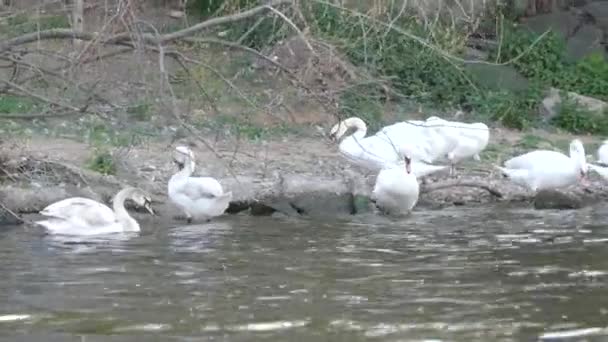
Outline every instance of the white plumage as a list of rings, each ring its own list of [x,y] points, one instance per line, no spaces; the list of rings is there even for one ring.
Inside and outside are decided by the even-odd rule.
[[[150,206],[150,197],[142,190],[136,188],[128,187],[116,194],[113,200],[113,209],[99,202],[86,198],[78,197],[68,198],[52,204],[43,209],[40,213],[49,219],[35,222],[46,228],[49,233],[65,235],[94,235],[124,232],[135,232],[140,231],[140,227],[136,220],[131,217],[123,206],[126,199],[132,199],[137,205],[145,207],[151,214],[155,214]]]
[[[601,165],[607,166],[608,164],[608,140],[604,140],[606,141],[603,141],[601,146],[598,149],[597,153],[598,163],[603,164]]]
[[[404,164],[391,166],[380,171],[377,177],[374,189],[372,193],[372,198],[378,207],[388,214],[393,215],[403,215],[409,213],[417,203],[419,194],[419,185],[415,175],[410,166],[411,158],[409,157],[407,148],[402,148],[404,156]]]
[[[560,152],[545,150],[536,150],[511,159],[505,162],[503,167],[497,167],[504,175],[515,183],[524,186],[533,191],[561,188],[576,184],[578,182],[584,180],[588,172],[588,167],[585,157],[584,146],[578,139],[574,139],[570,144],[570,155],[569,157]]]
[[[410,146],[411,164],[412,172],[419,178],[447,168],[441,165],[431,165],[424,162],[426,155],[422,142],[423,136],[420,130],[425,127],[404,122],[385,127],[375,135],[366,137],[367,127],[363,120],[355,117],[350,117],[333,126],[330,132],[330,137],[337,141],[342,139],[338,146],[342,156],[354,165],[360,166],[370,171],[378,171],[398,165],[404,160],[399,152],[400,146],[406,144]],[[354,128],[355,132],[349,136],[343,137],[347,131]],[[411,141],[417,141],[422,143],[416,145]]]
[[[222,215],[228,207],[232,197],[232,192],[225,193],[221,185],[216,179],[209,177],[191,177],[195,168],[195,164],[193,152],[187,147],[179,145],[176,149],[179,157],[174,160],[180,167],[180,171],[173,175],[168,184],[168,193],[169,197],[185,214],[188,221],[197,220],[207,220],[213,217]]]

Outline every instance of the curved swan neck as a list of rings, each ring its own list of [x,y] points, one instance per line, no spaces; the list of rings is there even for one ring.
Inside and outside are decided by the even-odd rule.
[[[131,218],[124,206],[125,200],[130,197],[134,190],[133,188],[125,188],[119,192],[114,196],[113,203],[113,209],[117,218],[122,221]]]
[[[346,119],[343,121],[343,125],[344,125],[346,129],[354,128],[357,130],[351,135],[358,139],[360,139],[364,138],[367,132],[367,127],[365,123],[362,119],[356,117],[353,117]]]
[[[193,157],[187,157],[185,163],[184,161],[184,166],[182,170],[178,171],[177,174],[182,176],[189,177],[194,171],[196,164]]]

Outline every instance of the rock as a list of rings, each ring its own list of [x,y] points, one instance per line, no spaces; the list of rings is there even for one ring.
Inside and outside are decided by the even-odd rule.
[[[520,74],[514,67],[507,65],[494,65],[479,63],[468,63],[464,66],[479,83],[483,87],[495,90],[501,90],[501,89],[515,91],[527,90],[528,86],[528,80]]]
[[[567,11],[557,11],[551,13],[539,15],[527,18],[523,21],[523,25],[539,35],[550,29],[565,40],[574,32],[579,25],[579,16],[574,13]]]
[[[304,215],[318,217],[349,215],[354,214],[353,196],[349,188],[349,184],[340,179],[330,179],[303,177],[298,175],[288,175],[283,177],[281,184],[280,195],[266,204],[276,210],[289,215]]]
[[[16,217],[12,214],[0,207],[0,226],[9,225],[15,225],[23,223],[23,222],[20,217]]]
[[[608,33],[608,1],[596,1],[588,4],[582,8],[585,13],[593,18],[597,26],[602,29],[606,33]]]
[[[556,190],[544,190],[538,192],[534,199],[533,205],[535,209],[578,209],[583,207],[583,203],[582,199],[578,196],[573,194],[568,193],[564,193]]]
[[[594,52],[604,53],[604,48],[601,43],[602,42],[603,34],[602,30],[592,25],[582,25],[576,32],[575,34],[568,39],[566,47],[566,59],[570,61],[575,62]]]
[[[548,93],[541,103],[539,110],[541,115],[545,121],[549,121],[558,114],[559,106],[562,100],[559,89],[554,88],[550,88]],[[608,109],[608,103],[601,100],[571,92],[567,92],[568,96],[571,99],[577,102],[582,107],[589,111],[600,113],[607,109]]]

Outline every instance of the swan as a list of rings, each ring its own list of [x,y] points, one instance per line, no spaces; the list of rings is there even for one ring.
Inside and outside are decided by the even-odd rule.
[[[608,140],[604,140],[606,141],[603,141],[601,146],[598,148],[597,153],[598,163],[604,165],[608,165]]]
[[[137,205],[145,208],[154,216],[154,212],[150,206],[151,201],[149,196],[143,190],[133,187],[126,187],[116,194],[113,200],[113,210],[101,203],[87,198],[77,197],[68,198],[54,203],[43,209],[39,214],[49,217],[48,219],[34,222],[46,228],[49,233],[65,235],[94,235],[125,232],[136,232],[140,231],[140,227],[136,220],[130,216],[124,206],[124,202],[127,198],[133,200]]]
[[[604,167],[592,164],[588,164],[589,168],[590,169],[598,173],[603,179],[608,180],[608,167]]]
[[[378,208],[390,215],[403,215],[409,213],[417,203],[419,195],[419,185],[415,174],[411,168],[411,158],[407,149],[403,147],[401,150],[403,154],[404,161],[403,165],[394,165],[381,170],[378,174],[371,198]]]
[[[526,187],[535,192],[540,190],[560,188],[572,185],[580,181],[585,183],[589,168],[585,158],[584,146],[580,140],[574,139],[570,144],[569,157],[560,152],[545,150],[536,150],[511,159],[504,163],[504,167],[494,166],[501,171],[504,177],[508,178],[515,183]]]
[[[477,161],[481,159],[479,155],[487,146],[489,142],[490,135],[488,126],[482,122],[472,123],[466,123],[455,121],[450,121],[434,116],[427,118],[427,126],[438,131],[440,136],[431,140],[434,144],[432,150],[433,160],[445,157],[450,163],[450,176],[456,176],[455,164],[470,158],[472,158]]]
[[[232,198],[232,192],[224,192],[222,186],[216,179],[209,177],[191,177],[195,167],[194,154],[187,146],[179,146],[175,148],[179,158],[173,158],[180,170],[170,178],[168,185],[168,194],[171,201],[179,207],[185,214],[188,223],[191,223],[193,219],[207,221],[211,218],[222,215],[229,205]]]
[[[399,138],[404,134],[397,131],[394,127],[387,130],[382,130],[376,135],[366,137],[367,127],[364,121],[356,117],[351,117],[340,122],[331,128],[329,136],[332,141],[340,141],[339,148],[341,155],[351,163],[355,165],[360,166],[370,171],[376,172],[388,167],[399,164],[403,159],[398,152],[400,145],[407,142]],[[431,165],[421,160],[415,160],[411,155],[418,155],[423,156],[425,152],[419,146],[411,144],[409,154],[412,159],[411,164],[411,168],[417,177],[423,177],[438,171],[444,170],[448,166],[438,165]],[[347,132],[352,129],[356,130],[351,135],[344,137]],[[407,123],[398,123],[390,126],[403,124],[408,125]]]

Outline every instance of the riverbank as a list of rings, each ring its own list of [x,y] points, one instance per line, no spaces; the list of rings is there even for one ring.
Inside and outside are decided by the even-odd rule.
[[[233,192],[233,200],[227,213],[232,214],[247,212],[253,215],[268,215],[278,212],[288,215],[318,217],[336,217],[369,212],[375,210],[369,199],[376,174],[365,174],[345,163],[339,154],[337,147],[319,133],[307,135],[283,135],[259,141],[242,140],[237,143],[227,139],[216,140],[208,148],[199,140],[190,140],[197,159],[197,175],[217,177],[226,190]],[[171,158],[174,146],[188,141],[168,142],[154,142],[113,151],[115,175],[103,175],[88,169],[92,152],[90,145],[72,140],[46,137],[36,137],[31,139],[4,141],[2,146],[4,175],[0,188],[0,197],[5,208],[18,215],[37,212],[52,202],[72,196],[83,196],[106,202],[124,185],[137,186],[149,192],[155,201],[155,207],[161,216],[172,217],[180,212],[169,201],[166,194],[167,181],[175,171]],[[500,162],[533,147],[532,143],[522,147],[521,141],[531,140],[529,136],[506,130],[494,129],[490,146],[482,155],[482,162],[468,162],[458,168],[458,178],[449,178],[447,171],[435,174],[422,185],[418,209],[438,209],[448,206],[473,206],[499,202],[508,205],[531,205],[531,194],[526,190],[504,179],[492,169],[491,164]],[[608,193],[607,183],[593,173],[589,188],[575,187],[563,192],[544,194],[533,204],[538,208],[578,208],[588,203],[606,198]],[[586,146],[592,146],[597,139],[585,137]],[[595,150],[590,148],[586,154],[593,154]],[[560,136],[562,140],[572,138],[568,136]],[[537,139],[545,143],[548,139]]]

